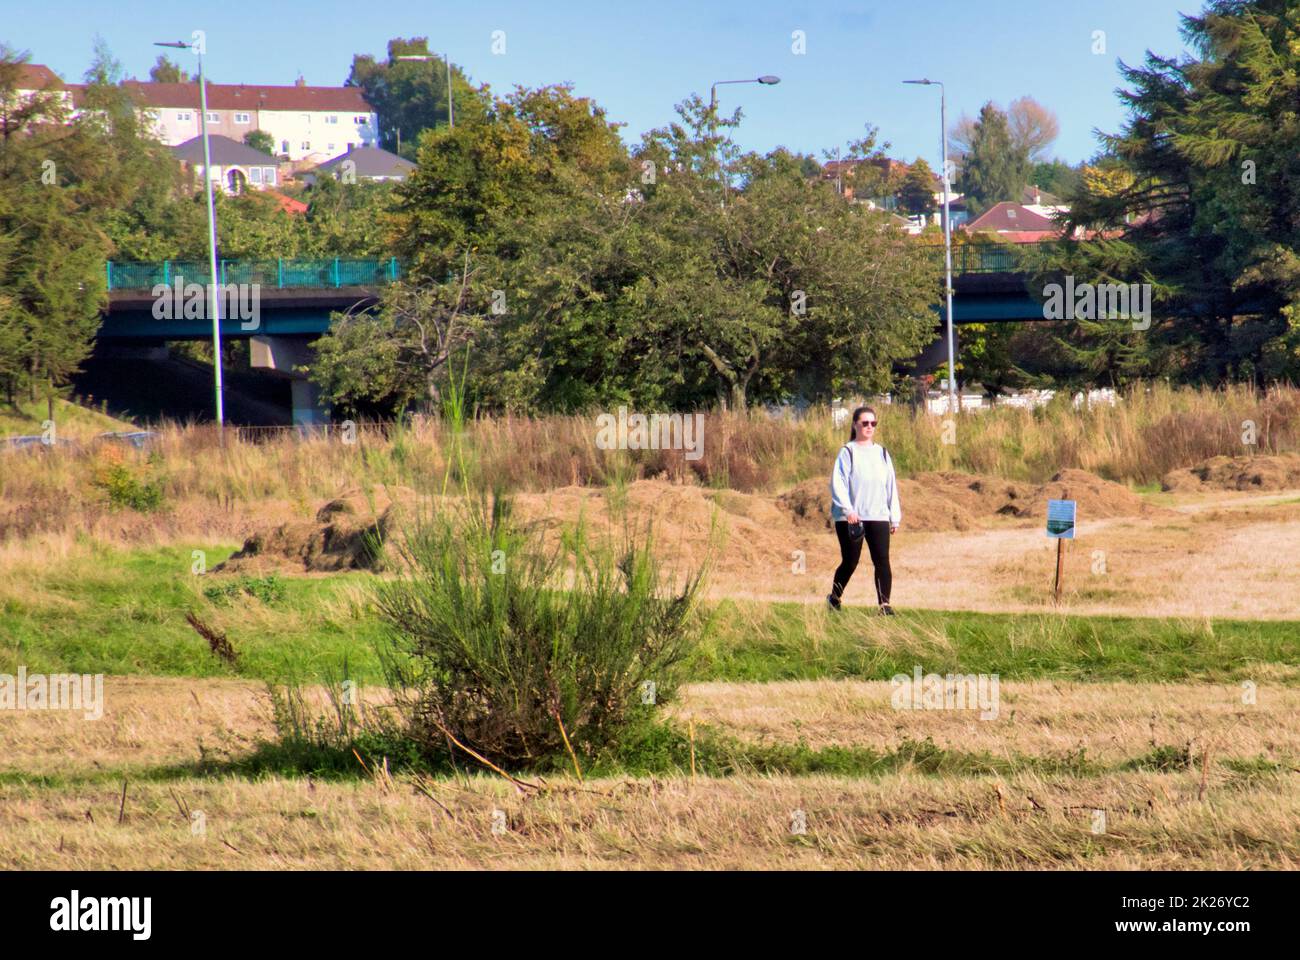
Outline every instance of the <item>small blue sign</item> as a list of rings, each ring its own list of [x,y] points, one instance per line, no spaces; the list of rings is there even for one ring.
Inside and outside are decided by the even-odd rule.
[[[1047,537],[1055,539],[1074,539],[1076,519],[1076,501],[1070,500],[1049,500],[1047,516]]]

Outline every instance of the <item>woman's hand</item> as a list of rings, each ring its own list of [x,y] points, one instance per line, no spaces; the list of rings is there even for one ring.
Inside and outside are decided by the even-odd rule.
[[[859,523],[859,519],[858,515],[854,512],[847,513],[846,520],[850,525]]]
[[[895,524],[891,526],[891,534],[895,534],[899,531],[899,524]]]

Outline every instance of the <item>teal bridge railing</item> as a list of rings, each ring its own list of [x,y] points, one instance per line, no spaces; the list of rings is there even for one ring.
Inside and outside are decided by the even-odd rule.
[[[252,260],[220,260],[218,267],[221,284],[260,284],[263,289],[325,289],[356,286],[365,287],[384,286],[402,278],[401,262],[393,258],[343,258]],[[107,261],[106,276],[109,291],[149,290],[160,284],[171,286],[179,276],[186,283],[208,284],[212,272],[207,261],[166,260],[154,262],[129,262]]]
[[[344,258],[253,260],[221,260],[218,267],[222,284],[258,284],[267,289],[325,289],[349,286],[376,287],[396,282],[402,278],[402,265],[396,257],[384,258]],[[207,261],[165,260],[156,262],[127,262],[109,261],[106,265],[108,290],[148,290],[159,284],[171,286],[179,275],[186,282],[206,284],[211,273]],[[955,274],[1013,273],[1021,269],[1020,244],[954,244],[953,269]],[[943,262],[943,246],[928,247],[928,254]]]
[[[955,275],[974,274],[1016,273],[1025,270],[1022,258],[1022,248],[1038,248],[1041,245],[1032,243],[1006,244],[953,244],[953,271]],[[944,246],[932,245],[926,251],[942,265],[944,261]]]

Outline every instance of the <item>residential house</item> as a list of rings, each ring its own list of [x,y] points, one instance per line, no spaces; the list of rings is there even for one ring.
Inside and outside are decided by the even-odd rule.
[[[965,229],[971,232],[980,232],[997,234],[999,240],[1012,243],[1031,243],[1055,239],[1060,236],[1060,226],[1049,218],[1023,204],[1004,201],[993,205],[979,217],[967,224]]]
[[[64,108],[70,112],[74,109],[73,92],[52,70],[42,64],[19,64],[16,81],[16,98],[21,103],[25,103],[38,94],[47,94],[56,95],[62,101]]]
[[[319,162],[351,148],[378,143],[378,116],[357,87],[327,87],[307,86],[301,77],[291,86],[207,83],[208,132],[242,143],[247,134],[261,129],[271,136],[277,154],[294,161]],[[200,95],[198,83],[160,83],[129,81],[125,84],[142,108],[154,117],[154,134],[168,146],[177,146],[201,134]]]
[[[273,188],[279,184],[279,161],[275,158],[223,135],[210,135],[208,139],[214,180],[223,192],[235,195],[243,193],[246,189],[263,190]],[[201,188],[204,178],[204,151],[203,138],[199,135],[171,148],[172,152],[191,174],[197,190]]]
[[[416,164],[391,152],[375,147],[356,147],[343,154],[318,165],[312,170],[303,174],[301,178],[306,183],[314,183],[317,176],[332,176],[345,182],[362,182],[404,181],[416,168]]]
[[[900,181],[908,169],[907,165],[899,161],[883,157],[868,159],[828,160],[822,167],[821,180],[834,184],[836,188],[845,198],[861,203],[866,203],[873,207],[892,211],[896,205],[895,197],[869,196],[863,194],[861,186],[854,187],[854,175],[859,166],[875,167],[884,183],[891,180]]]

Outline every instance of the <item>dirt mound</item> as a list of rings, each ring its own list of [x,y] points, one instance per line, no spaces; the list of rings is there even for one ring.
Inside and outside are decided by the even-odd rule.
[[[667,561],[688,566],[698,563],[714,545],[726,542],[722,550],[713,552],[719,570],[754,570],[772,566],[775,557],[788,564],[791,551],[806,548],[807,535],[792,528],[789,516],[771,497],[644,479],[631,484],[621,493],[605,488],[571,486],[543,493],[517,494],[513,501],[519,518],[535,524],[552,536],[581,517],[597,532],[620,538],[626,529],[641,534],[651,524],[658,554]]]
[[[1249,457],[1234,457],[1220,456],[1209,459],[1194,467],[1170,471],[1162,480],[1163,490],[1181,492],[1196,492],[1208,490],[1270,491],[1300,489],[1300,454]]]
[[[555,545],[562,531],[582,518],[596,537],[618,539],[631,532],[639,537],[650,523],[660,557],[686,570],[712,554],[717,570],[753,578],[755,571],[780,572],[803,550],[811,565],[815,554],[836,552],[830,529],[828,480],[811,479],[776,497],[642,479],[622,489],[570,486],[543,493],[519,493],[512,499],[517,517],[541,532],[545,541]],[[899,480],[906,529],[917,532],[965,531],[989,526],[1001,520],[1023,522],[1045,520],[1048,498],[1078,500],[1081,519],[1145,515],[1157,511],[1128,489],[1080,470],[1065,470],[1047,484],[1031,485],[991,477],[949,472],[921,474]],[[368,499],[357,490],[321,505],[313,520],[297,520],[264,529],[247,539],[242,550],[216,569],[333,571],[377,568],[394,558],[376,555],[370,545],[375,537],[385,541],[401,534],[400,513],[416,505],[413,491],[376,488]]]
[[[921,532],[963,531],[983,526],[999,517],[1045,519],[1047,499],[1072,499],[1078,502],[1080,517],[1095,518],[1148,515],[1160,511],[1126,488],[1082,470],[1066,469],[1044,484],[1029,484],[992,477],[953,472],[924,473],[898,479],[905,524],[909,530]],[[777,502],[798,526],[830,529],[828,480],[808,480],[777,498]]]
[[[1152,505],[1125,486],[1109,481],[1089,472],[1077,469],[1067,469],[1058,473],[1048,483],[1037,486],[1028,500],[1018,507],[1015,516],[1046,519],[1048,499],[1062,499],[1075,500],[1078,505],[1078,514],[1081,521],[1099,518],[1146,516],[1169,513],[1166,509]]]
[[[351,491],[322,505],[311,520],[295,520],[259,531],[245,540],[244,546],[225,562],[213,568],[214,572],[255,572],[270,568],[290,567],[310,572],[325,572],[381,568],[384,559],[383,550],[375,547],[389,539],[404,505],[414,501],[414,493],[404,488],[391,489],[376,487],[368,498],[360,491]]]

